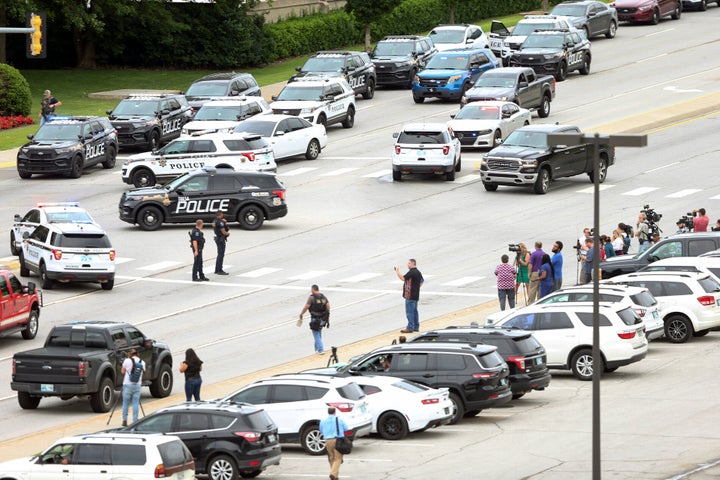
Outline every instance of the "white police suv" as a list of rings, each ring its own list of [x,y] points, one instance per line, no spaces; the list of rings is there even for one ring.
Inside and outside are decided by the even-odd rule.
[[[287,84],[277,96],[273,96],[271,106],[273,113],[278,114],[298,116],[312,123],[321,124],[325,126],[336,123],[341,123],[344,128],[353,128],[356,110],[355,93],[346,80],[339,78],[309,76],[297,79],[291,83]]]
[[[17,213],[14,217],[14,223],[10,235],[10,250],[13,255],[18,255],[21,249],[25,234],[29,235],[41,224],[57,223],[90,224],[96,223],[90,215],[85,209],[80,207],[78,202],[61,202],[57,203],[37,203],[35,207],[22,216]]]

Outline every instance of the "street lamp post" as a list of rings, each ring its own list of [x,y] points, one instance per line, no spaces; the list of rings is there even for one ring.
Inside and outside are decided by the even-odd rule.
[[[587,135],[579,133],[559,133],[547,135],[547,142],[549,146],[572,145],[588,145],[593,151],[593,170],[594,200],[593,239],[594,243],[592,260],[593,264],[592,276],[593,284],[593,344],[592,351],[593,365],[592,388],[592,480],[601,480],[600,395],[600,380],[602,372],[602,364],[599,343],[599,297],[600,229],[600,146],[647,147],[647,135],[624,134],[612,135],[602,135],[598,133]]]

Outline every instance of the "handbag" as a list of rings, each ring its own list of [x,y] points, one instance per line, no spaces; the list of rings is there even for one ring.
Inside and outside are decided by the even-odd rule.
[[[344,436],[336,438],[335,449],[340,453],[344,455],[350,454],[352,450],[353,446],[352,439],[347,437],[343,435]],[[339,427],[339,422],[336,416],[336,423],[338,435],[340,430]]]

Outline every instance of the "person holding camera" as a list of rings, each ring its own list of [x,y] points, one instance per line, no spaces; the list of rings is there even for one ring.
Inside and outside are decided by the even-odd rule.
[[[651,243],[650,233],[649,226],[646,220],[646,215],[644,212],[640,212],[638,217],[638,221],[636,225],[636,231],[635,235],[638,239],[639,243],[638,253],[642,253],[650,247]]]
[[[583,281],[582,283],[586,284],[592,281],[593,262],[594,256],[594,240],[591,238],[587,238],[585,244],[586,242],[586,250],[582,257],[583,263]]]
[[[501,311],[505,311],[506,299],[511,309],[515,307],[515,282],[516,272],[515,267],[508,264],[509,258],[507,254],[503,254],[501,257],[501,264],[497,265],[494,272],[497,278],[497,283],[498,295]]]
[[[526,306],[527,304],[528,285],[530,281],[528,267],[529,265],[530,255],[525,244],[523,243],[518,243],[518,249],[514,263],[516,270],[515,298],[519,298],[518,296],[519,288],[522,286],[525,298]]]
[[[214,238],[217,248],[217,255],[214,273],[218,275],[229,275],[223,269],[224,256],[227,240],[230,234],[229,234],[227,222],[222,211],[217,211],[214,223]]]
[[[300,322],[304,314],[309,310],[311,315],[310,328],[313,335],[315,352],[320,355],[324,355],[324,348],[322,340],[322,329],[329,326],[330,305],[328,299],[319,290],[318,285],[311,285],[311,293],[299,316]]]
[[[693,210],[693,217],[694,215],[693,224],[693,228],[694,232],[708,232],[709,218],[706,214],[706,211],[703,207],[697,210]]]

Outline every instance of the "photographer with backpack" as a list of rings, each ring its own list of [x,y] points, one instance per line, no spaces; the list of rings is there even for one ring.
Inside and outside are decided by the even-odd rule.
[[[122,393],[123,404],[122,405],[122,426],[127,426],[127,420],[129,405],[132,400],[133,414],[133,423],[138,420],[139,405],[142,382],[142,376],[145,369],[144,362],[139,358],[137,350],[133,348],[128,351],[127,356],[122,364],[121,372],[124,376],[123,382]]]
[[[319,290],[318,285],[311,285],[311,293],[299,316],[300,323],[304,314],[309,310],[311,315],[310,328],[312,332],[314,340],[314,347],[317,354],[324,355],[324,348],[322,340],[322,329],[329,326],[329,321],[330,305],[328,300]]]

